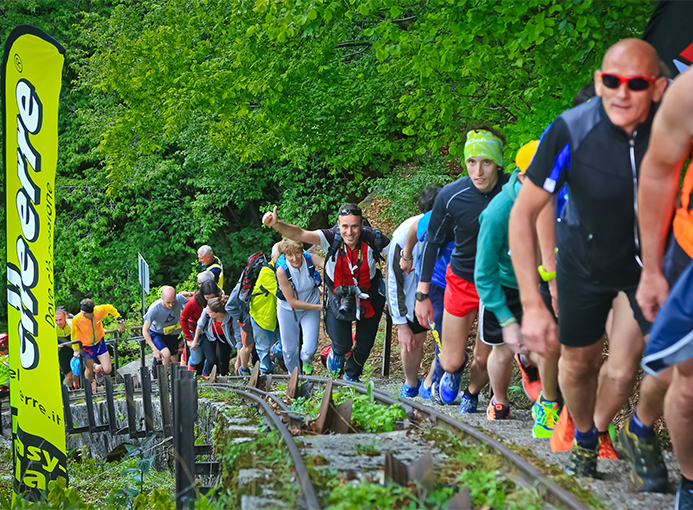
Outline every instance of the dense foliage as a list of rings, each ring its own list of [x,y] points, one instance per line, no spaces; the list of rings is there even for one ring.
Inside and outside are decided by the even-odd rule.
[[[503,128],[508,136],[507,163],[521,143],[537,137],[591,77],[607,46],[621,38],[640,35],[655,1],[462,0],[5,0],[0,7],[0,34],[4,40],[14,26],[27,22],[48,31],[68,49],[60,116],[60,150],[57,188],[56,297],[73,308],[83,295],[126,309],[138,297],[137,252],[150,262],[153,285],[180,282],[190,275],[197,245],[210,243],[234,276],[249,253],[270,247],[274,233],[259,226],[262,210],[276,203],[283,218],[314,227],[328,225],[334,206],[347,198],[360,200],[376,182],[395,185],[399,175],[415,176],[418,164],[428,168],[426,175],[437,180],[447,173],[449,158],[458,159],[466,127],[482,120]]]

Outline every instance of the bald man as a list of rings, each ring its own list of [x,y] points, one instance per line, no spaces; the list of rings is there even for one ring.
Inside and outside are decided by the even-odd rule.
[[[524,317],[522,328],[523,341],[529,350],[542,353],[555,341],[557,330],[555,320],[542,301],[538,286],[537,251],[532,240],[536,235],[536,220],[541,210],[566,183],[569,197],[556,228],[557,262],[555,268],[543,267],[548,272],[556,270],[561,351],[559,367],[560,385],[569,411],[575,422],[575,434],[566,473],[576,476],[594,477],[597,472],[599,433],[594,421],[598,376],[607,316],[617,295],[623,291],[632,306],[614,308],[614,322],[631,323],[638,334],[626,336],[610,345],[610,355],[628,361],[624,366],[632,379],[636,373],[638,359],[644,348],[644,337],[650,325],[635,302],[635,293],[641,271],[639,234],[636,221],[639,165],[647,149],[655,102],[661,101],[668,79],[659,75],[659,58],[654,48],[641,40],[627,39],[617,43],[606,52],[601,69],[594,72],[596,92],[599,97],[561,114],[545,132],[511,213],[509,231],[511,255],[519,286]],[[615,392],[607,386],[598,395],[612,406],[623,406],[623,391]]]
[[[147,343],[152,349],[155,359],[161,361],[167,367],[172,360],[177,363],[181,331],[180,316],[187,300],[182,294],[177,294],[174,287],[167,286],[162,288],[161,297],[150,306],[144,318],[143,335]]]

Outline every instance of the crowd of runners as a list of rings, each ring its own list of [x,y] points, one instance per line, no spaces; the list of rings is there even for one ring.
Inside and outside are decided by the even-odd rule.
[[[467,131],[463,162],[468,175],[446,185],[429,186],[418,199],[420,214],[404,221],[389,238],[370,226],[355,203],[339,207],[337,226],[312,231],[281,221],[275,208],[261,220],[285,237],[267,254],[253,255],[232,292],[223,294],[223,266],[207,245],[197,253],[202,266],[196,293],[179,293],[167,286],[144,318],[142,334],[160,363],[179,359],[206,377],[216,364],[219,375],[227,374],[234,354],[236,374],[249,374],[256,360],[262,373],[272,373],[275,362],[310,375],[317,352],[321,318],[331,343],[321,354],[330,373],[358,382],[373,345],[386,304],[398,332],[404,375],[400,396],[430,398],[443,405],[458,405],[460,413],[477,413],[480,391],[489,383],[493,394],[486,411],[489,420],[507,420],[511,412],[508,394],[514,361],[519,367],[526,393],[533,402],[534,437],[549,440],[553,450],[571,450],[566,472],[577,477],[595,477],[598,458],[617,458],[608,432],[612,421],[634,392],[641,365],[645,371],[637,408],[619,434],[620,446],[632,464],[632,479],[640,491],[666,491],[667,473],[653,425],[663,415],[682,469],[676,509],[693,509],[693,328],[693,171],[687,171],[681,190],[680,171],[691,154],[693,127],[693,71],[684,72],[671,84],[655,50],[643,40],[627,39],[609,48],[592,84],[581,91],[572,108],[559,115],[538,140],[529,141],[515,154],[515,171],[507,174],[503,158],[505,139],[501,130],[480,124]],[[60,307],[56,313],[59,336],[80,341],[86,364],[83,376],[90,380],[112,371],[101,319],[109,313],[123,325],[117,309],[85,299],[74,319]],[[434,339],[435,358],[428,375],[419,377],[428,332]],[[62,347],[59,359],[67,385],[76,383],[69,374],[74,347]],[[476,319],[478,326],[470,364],[467,343]],[[304,251],[304,243],[321,247],[325,258]],[[468,387],[460,388],[461,375],[469,364]]]

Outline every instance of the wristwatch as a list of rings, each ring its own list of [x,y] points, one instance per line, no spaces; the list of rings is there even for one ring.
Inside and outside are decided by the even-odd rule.
[[[427,299],[429,299],[429,293],[424,293],[417,291],[415,294],[415,299],[420,302],[424,301]]]
[[[407,261],[412,261],[413,259],[413,253],[412,256],[408,258],[404,256],[404,251],[405,250],[401,249],[400,254],[401,259]]]

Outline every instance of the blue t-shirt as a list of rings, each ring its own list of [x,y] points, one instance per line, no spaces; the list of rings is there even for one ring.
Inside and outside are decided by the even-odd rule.
[[[436,261],[431,278],[431,282],[442,288],[446,288],[446,273],[450,258],[454,248],[454,240],[448,244],[440,257]],[[417,228],[417,238],[418,242],[424,242],[429,223],[431,216],[431,211],[429,211],[420,219]],[[419,256],[416,261],[416,271],[417,277],[420,277],[421,266],[421,260]]]

